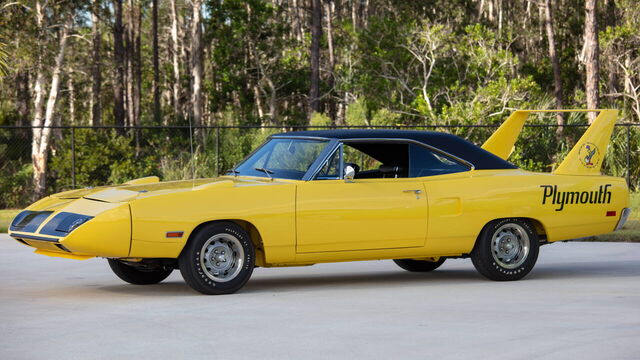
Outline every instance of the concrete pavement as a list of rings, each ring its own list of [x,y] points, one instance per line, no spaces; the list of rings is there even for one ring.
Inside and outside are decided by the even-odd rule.
[[[108,359],[127,357],[163,359],[331,359],[340,358],[357,359],[426,358],[449,359],[640,359],[640,244],[614,243],[561,243],[542,247],[537,267],[522,281],[506,283],[491,282],[478,275],[469,260],[448,260],[440,269],[428,274],[407,273],[389,261],[326,264],[295,268],[257,269],[246,287],[237,294],[224,296],[203,296],[186,287],[177,271],[160,285],[138,286],[125,284],[114,276],[103,259],[80,261],[52,258],[33,254],[31,249],[0,234],[0,359]]]

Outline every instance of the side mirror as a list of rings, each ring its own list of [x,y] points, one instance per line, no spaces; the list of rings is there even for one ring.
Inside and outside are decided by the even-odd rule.
[[[352,181],[354,179],[355,175],[355,170],[352,166],[348,165],[344,168],[344,180],[348,182]]]

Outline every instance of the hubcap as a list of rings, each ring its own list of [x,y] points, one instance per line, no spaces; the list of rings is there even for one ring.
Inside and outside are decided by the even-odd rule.
[[[211,279],[217,282],[226,282],[235,278],[242,269],[244,261],[244,251],[241,243],[235,236],[228,234],[217,234],[208,239],[204,244],[200,253],[200,264],[205,274]]]
[[[503,225],[497,229],[492,238],[491,247],[494,260],[503,268],[512,269],[516,268],[523,264],[528,255],[530,247],[530,240],[528,234],[522,226],[513,223]]]

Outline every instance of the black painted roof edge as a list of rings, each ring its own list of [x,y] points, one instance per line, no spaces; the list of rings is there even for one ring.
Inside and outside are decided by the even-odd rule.
[[[370,138],[407,139],[417,141],[434,147],[456,156],[473,164],[475,168],[479,170],[500,169],[514,169],[518,167],[503,159],[458,136],[446,133],[429,131],[385,129],[343,129],[341,130],[318,130],[291,132],[275,134],[271,137],[310,137],[345,140],[347,139]]]

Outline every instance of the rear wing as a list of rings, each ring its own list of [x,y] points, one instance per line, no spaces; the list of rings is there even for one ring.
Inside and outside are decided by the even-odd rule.
[[[599,110],[516,110],[490,137],[482,146],[482,148],[505,160],[510,156],[514,149],[514,145],[521,131],[526,120],[530,113],[583,112],[599,112],[599,114],[554,172],[555,174],[570,175],[599,175],[603,160],[618,114],[618,110],[607,109]]]

